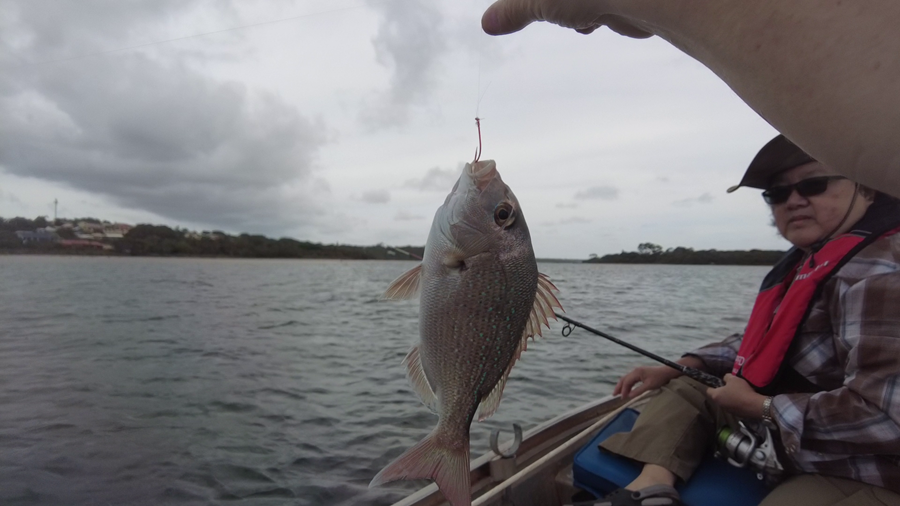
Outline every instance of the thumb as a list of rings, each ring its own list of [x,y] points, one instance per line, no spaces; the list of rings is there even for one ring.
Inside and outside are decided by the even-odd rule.
[[[613,31],[621,35],[628,37],[640,39],[652,37],[653,33],[635,26],[624,19],[613,15],[601,16],[600,22],[601,22],[607,26]]]
[[[526,0],[498,0],[485,11],[482,18],[482,27],[485,33],[492,35],[502,35],[512,33],[521,30],[534,21],[542,20],[535,9],[529,8],[531,3]]]

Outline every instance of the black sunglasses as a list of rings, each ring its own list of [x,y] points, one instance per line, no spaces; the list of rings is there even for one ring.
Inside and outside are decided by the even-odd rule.
[[[800,196],[805,197],[809,197],[819,195],[825,192],[832,180],[847,179],[843,176],[836,175],[832,176],[821,176],[808,178],[789,185],[774,186],[762,192],[762,196],[767,204],[772,205],[784,203],[788,200],[795,189]]]

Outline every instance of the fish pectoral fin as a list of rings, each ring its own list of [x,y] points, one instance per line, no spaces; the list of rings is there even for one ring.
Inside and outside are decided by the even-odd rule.
[[[413,298],[418,294],[421,275],[422,264],[420,264],[406,272],[393,281],[383,294],[381,298],[385,300],[400,300]]]
[[[403,362],[407,367],[407,375],[411,385],[425,406],[434,413],[437,413],[437,399],[433,389],[428,381],[427,377],[422,366],[421,359],[418,346],[414,346],[408,353]]]
[[[554,313],[554,307],[564,311],[564,310],[554,293],[559,291],[546,275],[539,273],[538,278],[538,283],[532,308],[523,336],[523,341],[529,337],[542,336],[541,327],[546,326],[549,330],[549,319],[557,319]]]

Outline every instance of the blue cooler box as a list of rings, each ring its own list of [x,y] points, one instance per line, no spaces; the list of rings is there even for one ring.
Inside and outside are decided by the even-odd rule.
[[[751,470],[738,468],[709,455],[701,464],[687,483],[678,483],[676,487],[684,504],[688,506],[758,506],[769,490],[756,476]],[[632,460],[609,453],[600,449],[598,444],[613,434],[630,431],[639,413],[632,409],[625,409],[583,448],[575,455],[573,467],[574,485],[600,498],[611,492],[628,484],[640,473],[641,465]]]

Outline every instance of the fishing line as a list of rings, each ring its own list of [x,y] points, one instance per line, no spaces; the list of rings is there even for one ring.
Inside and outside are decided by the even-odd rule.
[[[479,112],[480,108],[480,104],[486,93],[491,83],[490,80],[482,93],[481,88],[481,74],[483,50],[483,41],[482,43],[482,50],[479,50],[477,66],[478,72],[476,94],[476,105],[475,118],[478,135],[478,146],[476,150],[474,159],[472,163],[476,163],[480,158],[482,151],[482,139],[480,125],[481,118]]]
[[[481,68],[482,56],[479,52],[478,67],[478,77],[476,93],[476,110],[475,114],[478,118],[479,112],[480,104],[487,92],[489,88],[492,81],[488,81],[488,83],[485,87],[483,92],[481,89]]]
[[[703,384],[714,388],[718,388],[725,385],[722,379],[695,368],[688,367],[669,360],[631,344],[597,330],[569,318],[558,313],[553,313],[559,318],[568,323],[562,330],[563,337],[571,334],[573,326],[582,328],[586,330],[632,350],[681,372],[685,375]]]

